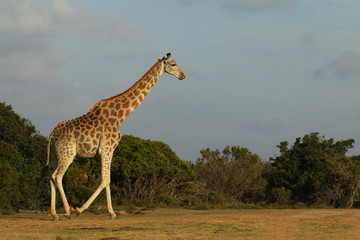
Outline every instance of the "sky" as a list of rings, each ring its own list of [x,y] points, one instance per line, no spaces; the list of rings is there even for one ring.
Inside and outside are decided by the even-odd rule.
[[[122,134],[131,134],[142,138],[162,141],[170,145],[182,160],[194,161],[201,156],[199,152],[203,148],[222,149],[228,145],[245,147],[265,160],[280,154],[276,146],[283,141],[293,143],[296,139],[312,132],[318,132],[327,139],[332,138],[337,141],[352,138],[356,142],[349,155],[360,154],[360,18],[360,0],[159,0],[146,1],[88,0],[0,0],[0,101],[12,105],[15,111],[31,121],[43,136],[47,136],[60,121],[76,118],[87,112],[93,104],[100,100],[123,92],[144,75],[157,60],[170,52],[188,78],[181,81],[170,75],[163,74],[148,96],[136,110],[125,120],[120,129]]]

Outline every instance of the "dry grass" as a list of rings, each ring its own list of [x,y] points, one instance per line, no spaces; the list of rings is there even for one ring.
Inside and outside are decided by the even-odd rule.
[[[48,214],[32,212],[24,212],[6,216],[0,216],[0,239],[39,239],[70,240],[87,239],[91,240],[146,239],[262,239],[290,240],[327,239],[337,240],[360,239],[360,210],[354,210],[272,210],[196,210],[174,209],[158,209],[147,211],[143,215],[137,214],[125,216],[119,216],[114,220],[110,220],[106,213],[98,215],[85,213],[70,220],[63,218],[55,223]]]

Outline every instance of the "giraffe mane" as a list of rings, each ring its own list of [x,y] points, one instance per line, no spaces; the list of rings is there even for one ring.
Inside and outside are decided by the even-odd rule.
[[[125,94],[134,89],[134,88],[138,82],[139,82],[151,71],[160,63],[165,59],[158,59],[158,60],[144,75],[135,83],[128,89],[125,91],[121,93],[116,95],[109,98],[103,99],[98,102],[98,103],[103,101],[112,100]],[[95,103],[94,107],[96,105]]]

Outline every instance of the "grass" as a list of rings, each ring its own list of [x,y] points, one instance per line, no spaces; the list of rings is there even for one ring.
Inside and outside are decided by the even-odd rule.
[[[65,238],[61,236],[56,236],[56,238],[54,239],[59,240],[72,240],[72,238]]]
[[[62,217],[59,221],[54,222],[48,214],[37,212],[27,211],[10,215],[0,216],[0,239],[42,239],[65,240],[78,240],[82,239],[99,240],[138,239],[242,239],[246,240],[255,239],[282,239],[291,240],[328,239],[337,240],[356,239],[360,234],[360,210],[330,209],[223,209],[200,210],[178,209],[153,209],[137,214],[133,214],[126,216],[119,216],[114,220],[110,220],[105,212],[98,214],[86,212],[78,217],[74,214],[71,221]]]
[[[358,230],[359,230],[357,226],[348,222],[347,216],[334,216],[332,217],[328,217],[321,219],[306,219],[302,220],[302,224],[301,225],[303,233],[304,231],[304,236],[311,236],[317,239],[350,239],[358,239]],[[326,236],[322,233],[326,230]]]

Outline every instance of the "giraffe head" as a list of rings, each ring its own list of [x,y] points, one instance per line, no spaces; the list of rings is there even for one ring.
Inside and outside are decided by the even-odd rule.
[[[185,79],[185,75],[180,68],[174,59],[172,58],[171,53],[169,53],[166,55],[168,56],[163,58],[164,66],[164,71],[176,77],[180,80],[181,80]]]

